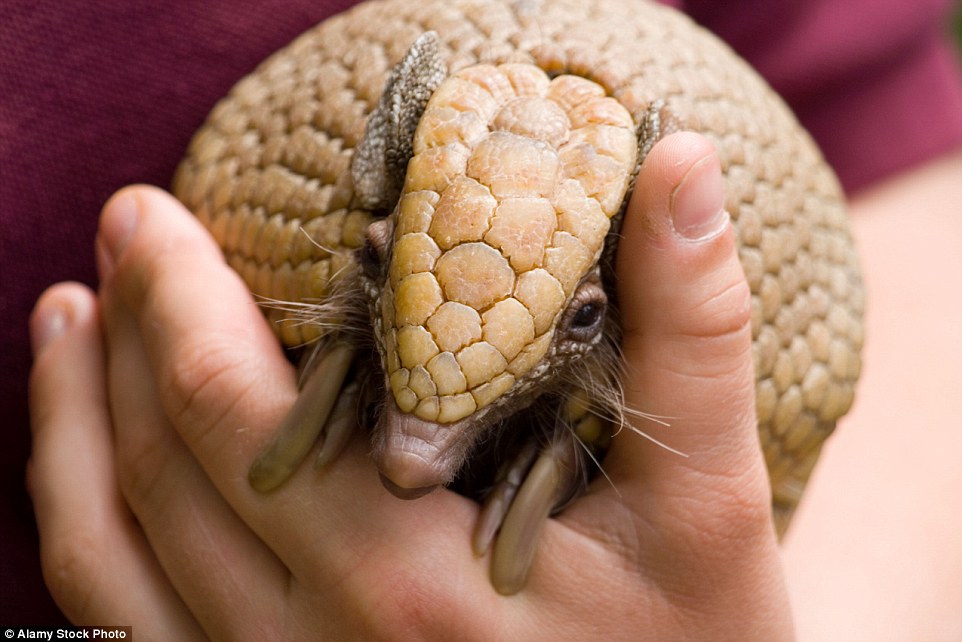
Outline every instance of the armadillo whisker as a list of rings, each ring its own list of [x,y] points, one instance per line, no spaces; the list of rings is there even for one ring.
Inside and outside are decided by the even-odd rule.
[[[325,347],[317,365],[307,378],[293,406],[277,430],[273,439],[252,464],[249,474],[250,484],[258,491],[267,492],[281,485],[290,477],[315,443],[331,412],[340,393],[356,350],[348,345],[336,343]]]
[[[372,340],[367,318],[367,311],[358,289],[349,274],[341,275],[345,270],[354,268],[350,266],[338,270],[333,279],[332,286],[323,299],[310,299],[299,301],[283,300],[257,295],[256,300],[261,307],[285,313],[285,317],[278,324],[310,328],[312,338],[298,345],[289,346],[297,348],[313,343],[326,336],[337,334],[340,338],[361,348],[370,345]],[[315,359],[315,353],[311,353],[311,359]]]
[[[287,301],[256,295],[257,303],[262,307],[286,313],[286,317],[277,323],[290,324],[298,327],[305,326],[310,326],[317,329],[321,337],[336,331],[343,330],[343,321],[328,320],[322,315],[317,315],[318,307],[332,307],[329,301]],[[293,348],[302,348],[318,340],[314,338],[289,347]]]
[[[333,282],[337,283],[339,279],[343,279],[349,276],[350,271],[356,269],[356,266],[351,263],[346,263],[332,273],[331,277],[330,277]],[[343,252],[340,254],[347,254],[349,253]]]
[[[670,428],[672,425],[669,420],[678,419],[678,417],[657,415],[627,406],[623,407],[622,412],[627,415],[654,423],[666,428]]]
[[[351,254],[353,250],[342,248],[334,248],[326,246],[315,240],[307,230],[303,226],[298,227],[298,231],[304,235],[313,246],[328,254],[335,255],[344,255]]]
[[[618,346],[604,346],[612,350],[611,354],[602,354],[594,360],[595,364],[587,363],[582,367],[573,368],[567,379],[578,389],[584,390],[593,401],[591,405],[591,412],[600,418],[605,419],[618,426],[615,435],[628,423],[628,417],[643,419],[667,428],[671,427],[670,420],[678,419],[678,417],[653,414],[630,406],[625,402],[621,379],[617,371],[606,372],[600,376],[595,372],[608,368],[617,368],[620,360]]]
[[[616,382],[610,386],[604,387],[595,386],[589,389],[596,402],[591,407],[591,412],[602,419],[606,419],[616,426],[611,436],[617,436],[626,427],[631,431],[673,453],[685,457],[689,455],[671,447],[642,430],[632,423],[631,418],[644,420],[669,429],[672,425],[670,421],[678,417],[658,415],[633,408],[625,403],[620,384]]]
[[[689,458],[688,454],[674,448],[646,433],[628,421],[625,421],[618,429],[613,436],[621,432],[622,427],[627,427],[632,432],[642,437],[673,454],[686,458]]]

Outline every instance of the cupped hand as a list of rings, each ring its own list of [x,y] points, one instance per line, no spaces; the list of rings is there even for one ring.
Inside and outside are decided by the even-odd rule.
[[[791,621],[770,513],[767,478],[756,436],[749,296],[726,213],[717,157],[705,138],[681,132],[658,143],[642,168],[623,228],[617,267],[627,369],[625,392],[629,407],[668,419],[669,427],[635,418],[634,425],[684,455],[678,455],[627,429],[616,437],[604,469],[587,493],[547,526],[526,587],[514,597],[499,596],[488,582],[488,559],[472,556],[470,542],[478,506],[446,490],[412,501],[399,501],[382,488],[362,434],[323,472],[305,464],[282,489],[261,495],[247,484],[248,468],[296,397],[295,374],[246,289],[202,227],[171,196],[151,187],[130,187],[116,194],[104,209],[96,248],[103,283],[99,296],[76,284],[57,284],[40,299],[31,322],[36,358],[31,384],[34,448],[28,479],[37,511],[45,578],[60,606],[77,623],[131,624],[140,639],[345,639],[791,639]]]

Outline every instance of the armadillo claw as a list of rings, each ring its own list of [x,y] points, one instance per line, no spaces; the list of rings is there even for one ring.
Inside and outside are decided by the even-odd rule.
[[[538,454],[538,450],[535,442],[528,442],[513,460],[500,471],[494,486],[485,499],[472,539],[472,547],[475,554],[480,557],[488,551],[520,487]]]
[[[491,576],[492,585],[501,594],[512,595],[524,587],[542,528],[550,515],[559,512],[584,489],[589,477],[586,472],[593,461],[597,463],[609,446],[612,433],[612,425],[601,417],[587,390],[575,389],[568,393],[555,426],[555,437],[548,446],[539,448],[536,441],[529,441],[499,473],[493,488],[485,500],[472,539],[472,546],[476,555],[483,556],[496,538],[492,555]]]
[[[339,455],[347,444],[357,424],[357,405],[360,388],[359,384],[355,379],[344,386],[324,427],[324,436],[322,444],[315,462],[315,469],[319,470],[325,467]]]
[[[292,408],[282,422],[269,444],[256,458],[249,471],[249,481],[252,487],[261,492],[273,490],[282,484],[291,476],[313,446],[332,413],[354,356],[354,348],[341,344],[333,344],[323,353],[317,366],[305,382]],[[339,428],[337,440],[347,441],[340,433],[344,430]],[[344,415],[335,411],[335,420]],[[339,419],[335,424],[344,423]],[[322,455],[326,454],[322,448]]]
[[[543,451],[532,466],[506,513],[494,546],[491,569],[491,582],[496,591],[504,595],[516,594],[524,586],[540,539],[540,534],[549,516],[556,507],[570,496],[573,488],[581,483],[580,468],[577,464],[578,451],[575,442],[566,435]]]

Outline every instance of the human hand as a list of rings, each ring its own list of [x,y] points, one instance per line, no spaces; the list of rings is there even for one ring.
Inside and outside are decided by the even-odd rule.
[[[102,281],[99,304],[92,293],[76,285],[56,285],[40,299],[32,321],[36,360],[31,385],[34,449],[29,478],[40,528],[45,576],[58,603],[74,621],[132,624],[141,639],[346,637],[476,639],[790,639],[791,621],[770,513],[770,493],[756,434],[748,293],[723,205],[717,161],[705,139],[691,134],[676,134],[659,143],[644,164],[623,230],[618,267],[625,354],[629,367],[625,390],[629,406],[673,419],[657,436],[688,456],[673,454],[627,430],[617,436],[605,464],[606,476],[546,527],[525,590],[507,599],[488,584],[488,560],[474,558],[469,547],[478,505],[446,490],[407,503],[383,489],[360,436],[323,472],[304,466],[279,490],[263,496],[249,487],[246,471],[296,397],[295,375],[248,293],[199,224],[170,197],[153,188],[123,189],[105,208],[97,245]]]

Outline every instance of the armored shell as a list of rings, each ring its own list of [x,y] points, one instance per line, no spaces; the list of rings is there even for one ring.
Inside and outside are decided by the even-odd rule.
[[[759,431],[770,472],[777,516],[786,520],[799,498],[822,442],[851,404],[860,367],[863,295],[840,185],[811,140],[777,96],[723,44],[674,11],[653,4],[623,0],[427,0],[375,0],[325,21],[267,60],[220,102],[195,138],[175,180],[175,192],[209,228],[254,294],[276,300],[308,304],[328,297],[339,278],[357,278],[351,267],[374,213],[358,207],[349,167],[392,66],[422,32],[437,31],[449,71],[457,80],[435,95],[421,122],[395,219],[392,263],[377,323],[382,325],[387,388],[400,409],[442,422],[470,418],[535,370],[578,277],[600,258],[612,217],[617,216],[627,188],[622,169],[634,163],[634,148],[626,142],[651,104],[659,100],[680,126],[708,135],[719,151],[743,265],[751,288]],[[265,311],[286,346],[311,342],[329,328],[303,323],[296,306]]]

